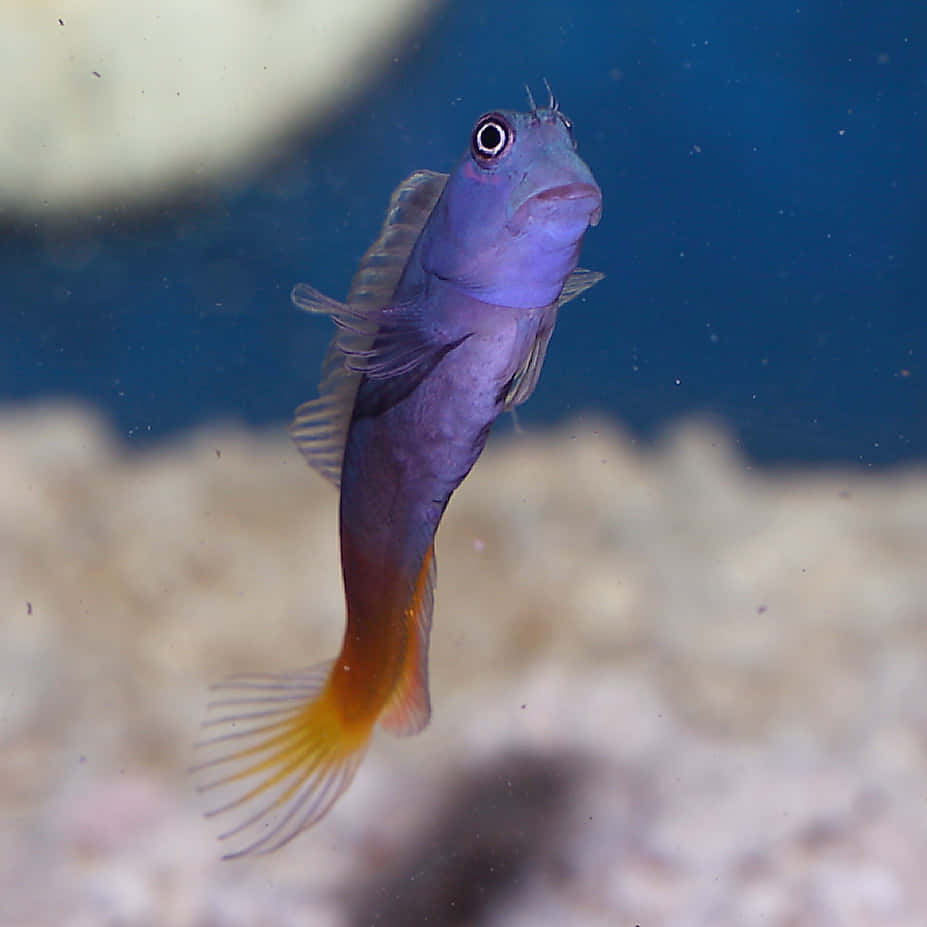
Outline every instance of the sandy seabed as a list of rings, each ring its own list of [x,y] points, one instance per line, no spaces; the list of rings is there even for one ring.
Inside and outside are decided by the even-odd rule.
[[[927,912],[927,473],[763,472],[741,460],[724,433],[703,425],[682,426],[656,448],[639,448],[611,425],[582,423],[544,434],[498,435],[451,504],[438,538],[439,578],[432,643],[433,724],[413,740],[377,735],[353,786],[322,824],[273,855],[222,863],[217,831],[186,773],[211,682],[233,672],[289,670],[335,654],[343,627],[334,490],[305,466],[283,434],[216,427],[144,453],[128,453],[90,412],[69,406],[32,406],[0,410],[0,922],[6,927],[361,925],[778,925],[924,927]]]

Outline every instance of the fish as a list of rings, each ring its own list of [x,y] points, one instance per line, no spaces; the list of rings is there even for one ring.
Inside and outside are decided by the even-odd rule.
[[[379,236],[363,256],[343,304],[300,282],[290,294],[296,307],[329,316],[337,329],[323,364],[318,398],[298,407],[289,433],[309,465],[339,489],[340,553],[347,623],[340,652],[333,660],[292,672],[241,674],[218,684],[204,725],[208,735],[196,746],[207,754],[194,770],[208,778],[199,788],[224,796],[206,815],[241,815],[220,837],[230,848],[225,858],[272,852],[318,822],[353,781],[376,725],[399,737],[419,733],[430,721],[428,657],[436,576],[434,536],[450,498],[480,456],[495,418],[526,401],[535,388],[560,307],[599,281],[603,274],[576,267],[584,232],[600,220],[603,196],[588,165],[577,155],[572,126],[549,89],[548,105],[537,107],[529,91],[529,111],[492,110],[475,121],[468,146],[448,174],[419,169],[393,192]]]

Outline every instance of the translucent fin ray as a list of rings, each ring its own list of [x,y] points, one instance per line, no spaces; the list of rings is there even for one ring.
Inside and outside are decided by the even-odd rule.
[[[203,759],[190,771],[204,778],[198,789],[216,798],[206,817],[215,817],[246,808],[251,810],[219,836],[233,845],[225,858],[272,852],[290,841],[298,834],[320,820],[351,782],[367,746],[372,724],[346,729],[336,710],[327,683],[332,661],[303,671],[274,677],[266,675],[240,676],[221,683],[215,689],[242,693],[232,699],[213,700],[209,710],[222,709],[231,702],[242,710],[205,721],[211,735],[196,745]],[[278,698],[287,707],[267,707]],[[273,695],[275,685],[282,694]]]

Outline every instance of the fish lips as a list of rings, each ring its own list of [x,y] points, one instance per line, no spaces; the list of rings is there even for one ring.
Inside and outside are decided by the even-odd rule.
[[[544,189],[531,195],[516,208],[508,223],[509,228],[516,233],[521,232],[530,221],[535,220],[556,222],[561,219],[569,224],[577,222],[593,226],[597,225],[601,217],[602,201],[601,192],[596,184],[583,181],[576,181],[558,185]]]

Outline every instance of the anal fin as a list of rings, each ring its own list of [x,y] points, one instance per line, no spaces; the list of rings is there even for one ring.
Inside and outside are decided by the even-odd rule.
[[[424,559],[409,608],[407,612],[411,624],[409,642],[399,682],[379,719],[380,726],[395,736],[409,736],[420,732],[429,723],[431,712],[428,678],[428,653],[436,572],[433,543]]]

